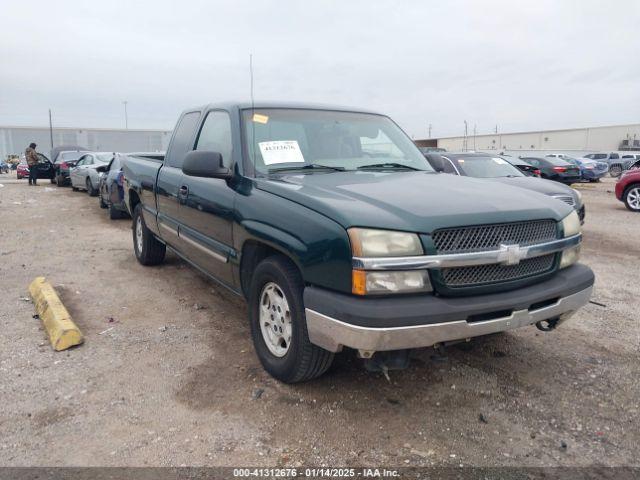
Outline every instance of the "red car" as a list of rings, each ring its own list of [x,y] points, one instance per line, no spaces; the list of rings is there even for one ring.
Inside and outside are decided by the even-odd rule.
[[[16,170],[17,178],[18,179],[27,178],[29,175],[29,168],[27,164],[23,162],[19,163]]]
[[[629,210],[640,213],[640,168],[633,168],[623,173],[616,183],[615,190],[616,198],[624,203]],[[640,163],[635,165],[640,166]]]

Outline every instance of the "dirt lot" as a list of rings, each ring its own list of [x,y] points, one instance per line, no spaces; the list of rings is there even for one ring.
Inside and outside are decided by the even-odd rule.
[[[110,221],[96,199],[42,182],[36,189],[7,175],[0,175],[0,203],[0,329],[0,466],[186,465],[350,465],[354,466],[457,465],[639,465],[640,424],[639,297],[640,215],[630,213],[612,196],[613,180],[582,189],[587,207],[583,261],[594,269],[598,278],[594,300],[607,306],[589,305],[559,330],[545,334],[532,327],[475,342],[466,349],[451,347],[446,358],[433,357],[433,349],[418,350],[409,370],[391,373],[391,383],[379,374],[364,373],[355,357],[345,356],[320,380],[290,387],[272,380],[262,369],[252,349],[244,303],[211,283],[173,255],[160,268],[141,267],[133,257],[130,220]],[[26,296],[28,283],[39,274],[50,278],[86,337],[86,344],[66,352],[53,352]]]

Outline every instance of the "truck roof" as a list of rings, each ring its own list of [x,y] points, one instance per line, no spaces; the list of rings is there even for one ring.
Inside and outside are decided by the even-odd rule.
[[[199,109],[210,109],[214,108],[227,109],[239,109],[241,110],[254,108],[257,109],[283,108],[296,109],[305,109],[326,110],[350,112],[364,113],[382,115],[381,113],[358,107],[315,103],[282,101],[255,101],[252,106],[251,101],[227,101],[223,102],[214,102],[187,109],[182,113]]]

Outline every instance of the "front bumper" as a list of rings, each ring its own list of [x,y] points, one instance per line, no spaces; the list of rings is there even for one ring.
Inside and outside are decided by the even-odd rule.
[[[594,281],[593,272],[586,266],[578,264],[558,272],[551,280],[513,291],[468,297],[450,298],[429,295],[389,298],[360,298],[311,287],[305,288],[304,297],[308,335],[311,342],[329,351],[338,352],[345,346],[359,350],[382,351],[426,347],[439,343],[495,333],[533,324],[543,320],[558,319],[563,322],[589,301]]]

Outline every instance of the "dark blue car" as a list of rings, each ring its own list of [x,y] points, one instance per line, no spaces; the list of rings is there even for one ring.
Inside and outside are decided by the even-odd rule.
[[[588,159],[578,159],[564,156],[563,159],[570,163],[577,165],[580,169],[582,179],[591,182],[596,182],[607,174],[609,169],[608,163],[600,162]]]
[[[164,153],[160,152],[154,152],[150,153],[142,152],[136,153],[122,154],[116,153],[114,157],[108,165],[97,168],[100,177],[98,189],[99,202],[101,208],[109,209],[109,215],[112,220],[129,217],[130,213],[124,200],[124,179],[123,166],[128,157],[139,157],[157,161],[161,163],[164,158]]]

